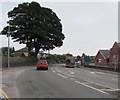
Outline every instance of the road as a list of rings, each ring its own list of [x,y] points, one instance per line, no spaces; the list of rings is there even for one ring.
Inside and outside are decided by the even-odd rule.
[[[103,72],[93,71],[89,70],[80,68],[66,68],[59,64],[55,64],[57,65],[53,65],[49,66],[49,70],[36,70],[35,66],[31,67],[26,67],[26,69],[22,70],[18,76],[14,79],[16,80],[15,85],[17,88],[16,92],[20,98],[117,98],[115,94],[114,96],[111,91],[113,90],[114,92],[117,88],[118,90],[118,77],[117,75],[102,73]],[[7,93],[7,89],[5,92],[10,96],[12,94]],[[4,78],[3,80],[5,80]],[[4,88],[3,89],[4,91]]]

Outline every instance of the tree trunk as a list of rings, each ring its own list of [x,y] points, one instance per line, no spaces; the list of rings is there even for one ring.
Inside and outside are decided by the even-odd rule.
[[[28,50],[28,57],[32,56],[31,55],[31,50],[32,48],[30,44],[27,44]]]
[[[28,50],[28,57],[32,56],[31,55],[31,47],[29,45]]]
[[[38,53],[39,53],[40,48],[41,47],[37,46],[35,48],[35,56],[36,58]]]

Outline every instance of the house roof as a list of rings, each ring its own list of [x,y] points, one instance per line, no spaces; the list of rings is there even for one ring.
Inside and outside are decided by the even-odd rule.
[[[120,50],[120,42],[115,42],[111,49],[110,49],[111,51],[116,44]]]
[[[105,59],[109,58],[109,56],[110,50],[99,50],[99,51],[103,56]]]
[[[24,48],[18,50],[15,52],[28,52],[28,47],[24,47]]]
[[[117,44],[120,49],[120,43],[117,43]]]

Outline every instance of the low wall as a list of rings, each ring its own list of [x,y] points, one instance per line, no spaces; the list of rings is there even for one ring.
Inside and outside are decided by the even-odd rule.
[[[23,66],[28,66],[35,65],[37,61],[37,59],[33,58],[22,58],[14,57],[10,57],[9,61],[10,59],[10,67]],[[2,68],[4,68],[8,66],[8,58],[6,56],[2,56]]]
[[[19,57],[21,58],[15,57],[10,57],[9,61],[10,59],[10,67],[24,66],[35,66],[37,61],[39,60],[36,58],[23,58]],[[8,57],[4,56],[0,57],[2,58],[1,62],[0,62],[2,66],[2,68],[7,68],[8,64]],[[52,60],[47,60],[49,64],[52,64],[56,62]]]
[[[2,64],[2,56],[0,56],[0,67]]]
[[[84,65],[84,67],[86,67],[98,69],[102,70],[113,71],[120,72],[120,68],[116,68],[107,66],[102,66],[90,65]]]

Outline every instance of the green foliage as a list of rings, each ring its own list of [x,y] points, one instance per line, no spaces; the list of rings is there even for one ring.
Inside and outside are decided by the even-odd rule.
[[[77,59],[78,62],[79,60],[80,62],[81,58],[78,54]]]
[[[45,58],[53,61],[56,63],[65,63],[65,59],[66,55],[64,54],[62,55],[58,54],[54,54],[56,55],[51,55]]]
[[[60,20],[55,13],[51,9],[43,7],[41,7],[39,3],[35,2],[30,2],[32,3],[27,3],[19,4],[17,8],[16,6],[12,11],[8,12],[8,17],[12,19],[8,21],[9,25],[9,26],[4,27],[3,31],[0,33],[7,35],[8,33],[8,27],[10,27],[10,34],[12,38],[13,40],[14,38],[14,42],[19,42],[20,44],[22,43],[27,45],[28,47],[29,55],[31,54],[31,50],[34,48],[35,48],[36,56],[40,49],[45,50],[50,50],[56,48],[54,47],[59,47],[63,45],[63,41],[65,37],[63,33],[62,32],[62,26],[60,22]]]
[[[1,50],[2,50],[2,54],[7,54],[8,53],[8,47],[2,47]],[[9,48],[10,49],[10,53],[13,53],[14,52],[14,48]]]
[[[14,57],[14,53],[13,55],[11,52],[10,57]],[[8,54],[2,54],[2,56],[8,56]]]
[[[82,53],[82,57],[86,57],[88,56],[84,53]]]
[[[72,54],[67,54],[69,53],[65,54],[61,54],[63,55],[57,54],[51,55],[45,58],[48,60],[51,60],[55,62],[56,63],[65,63],[65,60],[67,56],[72,56]]]
[[[74,56],[72,54],[68,53],[64,55],[68,56]]]
[[[96,56],[89,56],[91,64],[92,63],[94,63],[95,57]]]
[[[24,53],[20,52],[16,52],[12,54],[14,55],[12,56],[17,57],[25,57]]]

